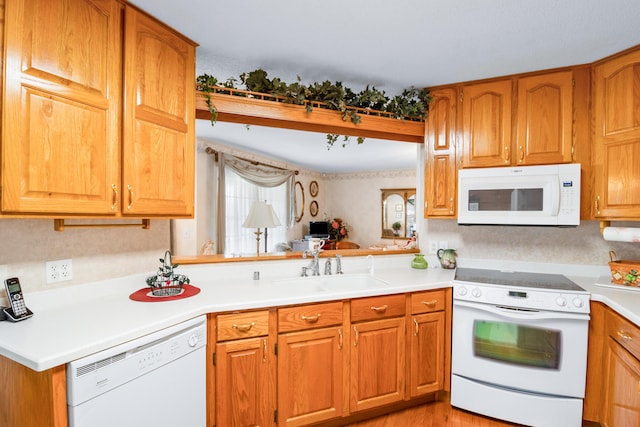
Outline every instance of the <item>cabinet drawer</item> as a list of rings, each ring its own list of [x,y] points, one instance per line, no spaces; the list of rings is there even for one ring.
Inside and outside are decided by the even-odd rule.
[[[438,290],[428,291],[411,294],[411,313],[414,314],[441,311],[445,309],[445,291],[442,289]]]
[[[269,323],[269,313],[267,309],[262,311],[258,311],[242,313],[237,313],[221,315],[217,316],[217,323],[218,327],[217,334],[217,341],[222,341],[267,335]]]
[[[638,359],[640,359],[640,329],[632,323],[623,317],[613,313],[608,313],[607,320],[607,331],[610,336],[624,347]]]
[[[355,299],[351,301],[351,320],[354,322],[400,316],[405,314],[405,294],[393,295]]]
[[[278,309],[278,332],[285,332],[315,328],[342,324],[343,302],[333,302],[284,308]]]

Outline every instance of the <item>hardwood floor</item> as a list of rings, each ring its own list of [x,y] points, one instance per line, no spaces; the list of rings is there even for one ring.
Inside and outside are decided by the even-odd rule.
[[[457,427],[521,427],[520,425],[497,420],[468,412],[451,407],[448,401],[438,401],[384,415],[376,418],[347,425],[346,427]],[[583,427],[597,427],[599,424],[587,421],[583,421]]]
[[[385,415],[372,419],[347,425],[346,427],[397,427],[401,426],[406,427],[512,427],[520,425],[493,419],[457,409],[452,407],[448,402],[441,401],[430,403]]]

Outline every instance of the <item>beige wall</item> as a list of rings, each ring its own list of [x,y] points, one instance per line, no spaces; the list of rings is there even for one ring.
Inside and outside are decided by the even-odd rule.
[[[23,219],[0,219],[0,279],[18,275],[26,292],[35,291],[154,271],[157,267],[157,261],[171,245],[178,246],[174,240],[183,240],[188,250],[197,253],[206,235],[206,227],[201,219],[206,215],[207,202],[196,202],[197,220],[173,221],[173,243],[168,220],[151,220],[151,230],[135,228],[112,228],[68,229],[63,232],[53,231],[53,220]],[[585,221],[576,228],[470,226],[458,226],[455,220],[418,220],[419,242],[423,252],[427,253],[429,240],[447,241],[449,246],[458,250],[459,257],[494,260],[498,259],[525,261],[596,265],[607,265],[609,250],[615,250],[621,259],[640,259],[640,243],[605,242],[600,234],[598,221]],[[319,184],[319,193],[315,199],[319,205],[318,219],[324,218],[324,214],[343,217],[351,226],[350,239],[364,246],[390,242],[380,238],[380,188],[417,186],[417,206],[422,206],[422,177],[419,167],[417,171],[389,171],[381,173],[366,173],[327,175],[301,169],[297,179],[303,183],[306,197],[304,218],[290,231],[290,239],[304,236],[306,224],[312,219],[309,213],[309,204],[314,199],[309,194],[309,183],[315,179]],[[74,281],[47,285],[45,279],[45,261],[72,258]],[[200,148],[198,153],[197,190],[199,201],[209,179],[207,165],[211,164],[211,158]],[[626,225],[640,226],[637,221]],[[423,213],[418,209],[418,218]],[[291,165],[277,164],[286,167]]]
[[[35,291],[124,276],[130,274],[155,271],[158,265],[158,260],[170,246],[169,220],[152,220],[150,230],[138,228],[69,228],[62,232],[54,231],[52,219],[2,219],[0,221],[0,241],[3,245],[0,249],[0,280],[15,276],[19,277],[25,292]],[[71,258],[74,280],[46,285],[45,262]]]

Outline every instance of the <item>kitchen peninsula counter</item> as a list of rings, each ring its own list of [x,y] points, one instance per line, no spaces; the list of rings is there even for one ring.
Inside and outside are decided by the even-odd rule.
[[[315,287],[307,287],[292,280],[300,275],[301,267],[308,265],[309,261],[300,259],[263,262],[258,261],[194,265],[181,265],[175,272],[189,276],[192,285],[200,289],[198,294],[188,298],[170,301],[148,302],[133,301],[128,296],[146,286],[145,277],[154,273],[127,276],[109,280],[25,294],[26,305],[35,313],[33,317],[18,323],[0,322],[0,355],[18,362],[36,371],[43,371],[204,314],[337,300],[449,287],[455,271],[436,268],[417,270],[409,267],[413,254],[399,255],[384,255],[373,257],[374,276],[389,284],[378,288],[362,290],[319,290]],[[371,274],[371,259],[366,257],[351,257],[342,259],[342,268],[345,274]],[[254,272],[258,272],[260,280],[253,280]]]
[[[97,282],[26,294],[25,301],[34,314],[32,318],[18,323],[0,322],[0,354],[37,371],[43,371],[204,314],[302,304],[450,287],[455,271],[440,268],[412,269],[410,265],[413,254],[398,254],[342,258],[344,275],[371,275],[387,283],[383,286],[357,290],[320,289],[297,282],[302,267],[307,265],[310,260],[294,259],[264,262],[259,261],[207,264],[182,265],[175,271],[189,276],[192,285],[201,289],[198,294],[188,298],[170,301],[148,302],[133,301],[128,297],[134,292],[146,287],[145,277],[153,273],[128,276]],[[503,269],[564,274],[591,293],[592,300],[602,302],[640,327],[640,291],[602,287],[594,284],[609,271],[607,266],[574,266],[515,262],[511,263],[459,259],[460,267]],[[427,257],[430,266],[438,265],[436,257]],[[254,272],[261,278],[254,281]],[[323,259],[319,270],[324,271]],[[314,278],[300,278],[311,282]]]

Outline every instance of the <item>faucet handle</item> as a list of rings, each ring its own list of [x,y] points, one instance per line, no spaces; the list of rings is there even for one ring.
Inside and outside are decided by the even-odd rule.
[[[307,270],[308,268],[304,266],[303,265],[301,273],[301,277],[305,277],[309,276],[307,274]]]
[[[324,274],[327,275],[331,275],[331,268],[332,270],[331,262],[331,258],[327,258],[325,262],[325,270]]]

